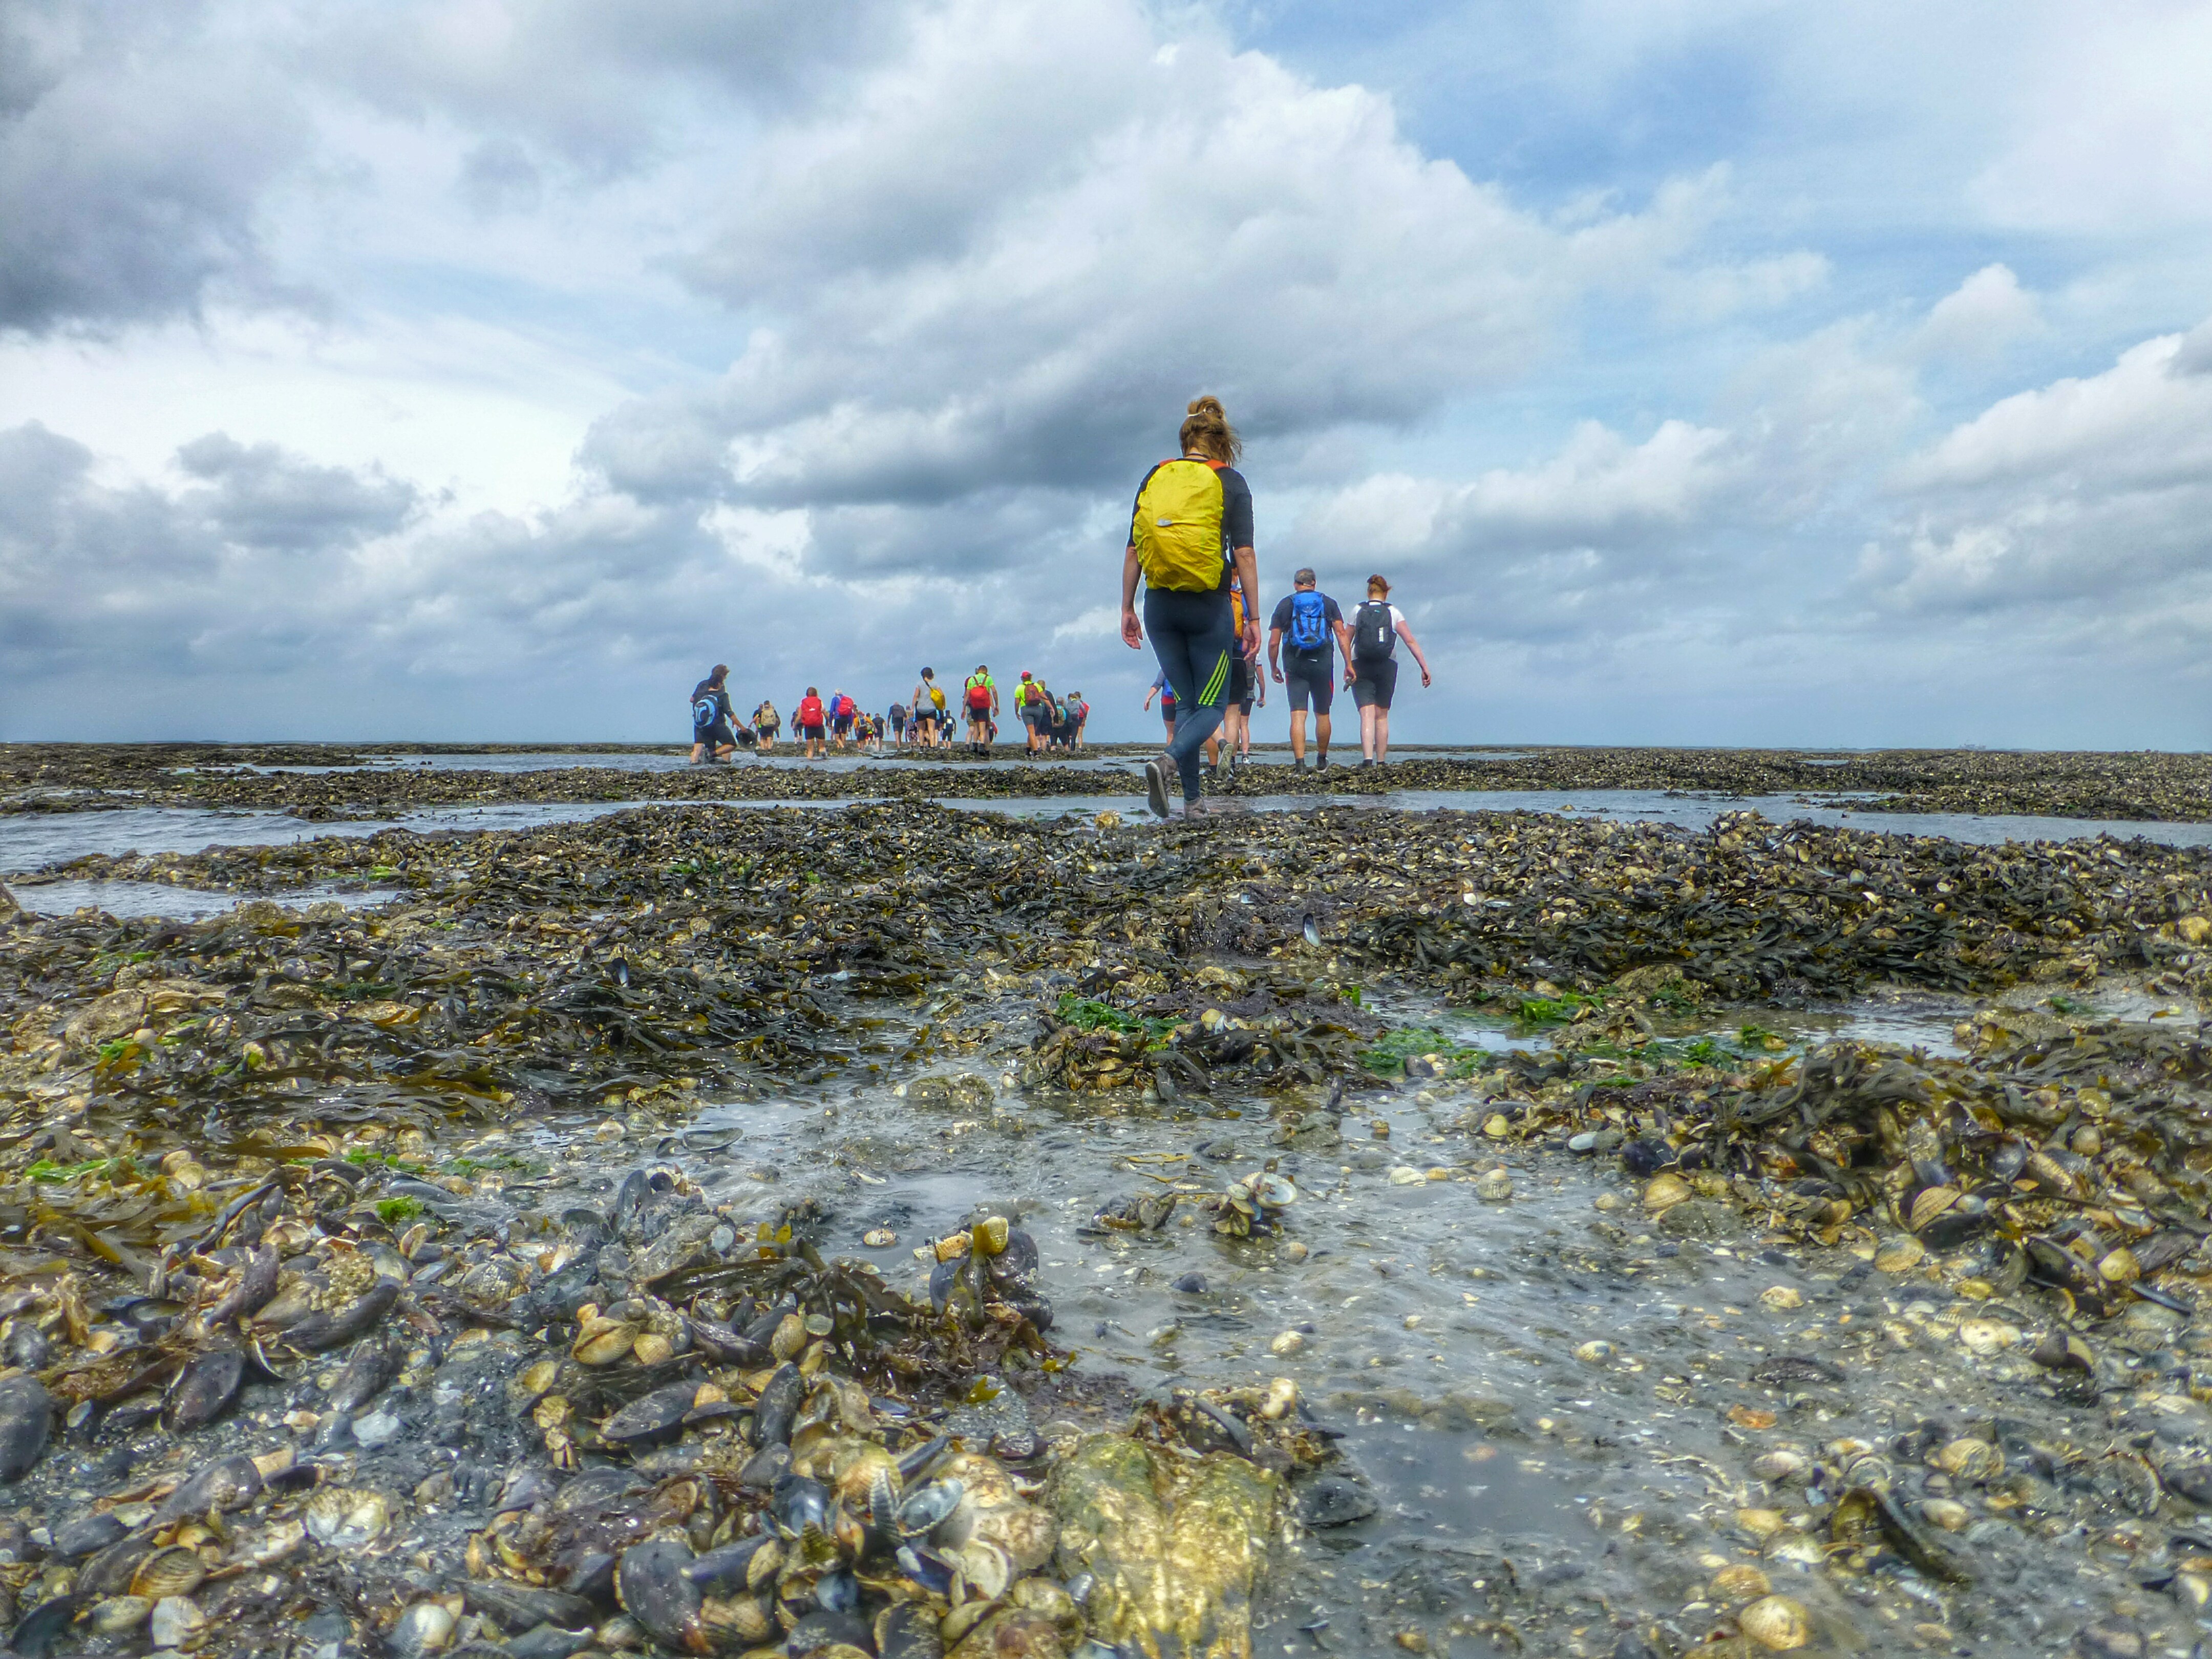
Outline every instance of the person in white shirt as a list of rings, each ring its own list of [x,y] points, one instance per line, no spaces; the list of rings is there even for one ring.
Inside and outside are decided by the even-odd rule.
[[[1433,684],[1429,666],[1401,608],[1389,602],[1389,583],[1378,573],[1367,579],[1367,598],[1350,620],[1351,645],[1346,665],[1346,684],[1352,691],[1360,714],[1363,769],[1387,764],[1389,714],[1396,678],[1395,644],[1402,641],[1419,665],[1425,690]]]

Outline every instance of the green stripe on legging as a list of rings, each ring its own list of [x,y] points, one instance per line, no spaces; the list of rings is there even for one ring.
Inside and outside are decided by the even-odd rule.
[[[1230,663],[1230,653],[1223,653],[1204,689],[1196,701],[1200,707],[1213,707],[1224,693]]]

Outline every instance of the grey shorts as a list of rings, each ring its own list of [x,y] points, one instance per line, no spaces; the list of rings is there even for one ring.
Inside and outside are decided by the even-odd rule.
[[[1282,668],[1291,713],[1305,713],[1310,699],[1313,712],[1318,715],[1328,714],[1332,708],[1335,679],[1333,658],[1325,655],[1316,659],[1302,659],[1297,653],[1286,653]]]
[[[1352,688],[1355,702],[1359,708],[1376,707],[1386,711],[1391,708],[1399,665],[1394,658],[1376,661],[1358,662],[1355,665],[1356,676]]]

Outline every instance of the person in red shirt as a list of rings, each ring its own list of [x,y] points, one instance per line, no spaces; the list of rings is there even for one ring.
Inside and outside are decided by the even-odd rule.
[[[827,720],[825,708],[816,687],[809,686],[799,704],[794,716],[799,735],[803,739],[805,758],[814,761],[823,758],[826,752],[824,739]]]

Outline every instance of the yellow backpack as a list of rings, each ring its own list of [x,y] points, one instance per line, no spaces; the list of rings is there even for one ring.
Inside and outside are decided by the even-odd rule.
[[[1181,458],[1164,462],[1153,471],[1139,492],[1130,534],[1146,580],[1153,588],[1184,592],[1212,591],[1220,586],[1224,566],[1223,537],[1224,492],[1217,464]]]
[[[929,695],[935,709],[941,711],[946,707],[945,695],[941,688],[933,684],[929,689]]]

